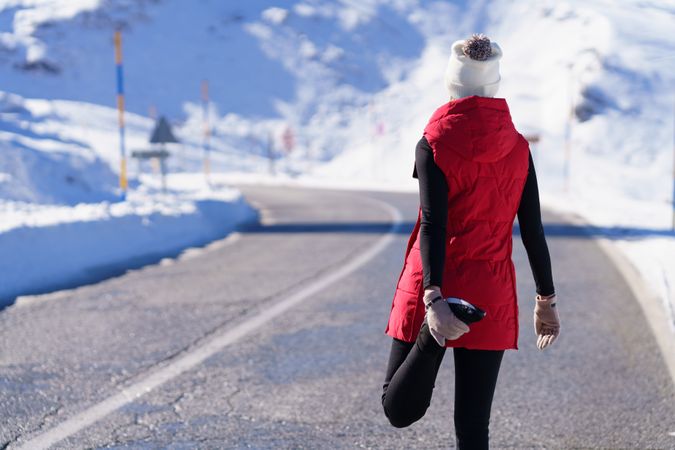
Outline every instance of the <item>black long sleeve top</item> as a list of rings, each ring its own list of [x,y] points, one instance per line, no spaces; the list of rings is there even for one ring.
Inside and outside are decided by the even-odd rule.
[[[416,147],[413,177],[418,179],[421,211],[420,238],[420,248],[423,267],[423,284],[425,288],[431,285],[441,286],[445,257],[446,226],[448,213],[448,188],[445,175],[435,163],[432,150],[426,138],[422,137]],[[531,154],[530,153],[528,174],[524,187],[517,214],[521,237],[526,250],[536,286],[536,292],[543,296],[553,294],[554,290],[550,257],[542,224],[537,179]]]

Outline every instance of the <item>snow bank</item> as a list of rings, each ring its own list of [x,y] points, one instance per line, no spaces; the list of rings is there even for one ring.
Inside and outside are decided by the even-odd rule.
[[[11,303],[16,296],[44,292],[94,281],[176,254],[185,247],[199,246],[224,236],[241,224],[256,218],[257,214],[244,200],[239,191],[228,187],[207,188],[202,174],[176,176],[169,173],[166,194],[160,189],[159,176],[147,166],[141,174],[134,164],[130,164],[130,190],[126,201],[120,201],[117,172],[119,163],[116,112],[113,108],[78,102],[23,98],[17,95],[0,92],[0,241],[2,282],[0,286],[0,307]],[[146,148],[152,120],[127,113],[128,149]],[[180,154],[181,146],[171,147],[170,168],[187,164],[188,157]]]
[[[168,193],[133,191],[126,202],[82,204],[73,207],[37,205],[17,202],[0,202],[0,215],[3,219],[0,240],[3,256],[0,260],[0,271],[3,275],[3,282],[0,286],[0,306],[10,304],[17,295],[33,294],[95,281],[123,272],[127,269],[158,261],[163,257],[176,255],[187,247],[200,246],[227,235],[239,224],[257,219],[257,213],[246,203],[238,190],[225,188],[214,191],[194,189],[188,191],[184,184],[181,191],[175,190]],[[200,174],[191,177],[192,185],[202,185]]]
[[[92,135],[96,116],[90,107],[80,105],[84,115],[89,119],[85,121],[73,120],[72,122],[62,115],[63,111],[56,111],[52,102],[44,100],[27,100],[19,96],[0,91],[0,200],[6,200],[44,204],[74,205],[81,202],[114,201],[119,195],[116,191],[118,181],[110,158],[106,158],[89,144],[97,140],[113,149],[111,139],[114,129],[111,125],[104,135]],[[99,118],[98,125],[106,123]]]

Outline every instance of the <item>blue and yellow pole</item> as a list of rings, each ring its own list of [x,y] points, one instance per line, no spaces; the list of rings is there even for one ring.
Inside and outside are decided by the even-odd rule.
[[[201,84],[201,94],[203,114],[203,138],[204,160],[204,173],[207,184],[210,184],[210,137],[211,133],[209,123],[209,103],[208,80],[203,80]]]
[[[120,178],[119,178],[122,200],[125,200],[128,186],[125,141],[124,105],[123,73],[121,32],[117,30],[114,35],[116,72],[117,84],[117,100],[120,146]]]

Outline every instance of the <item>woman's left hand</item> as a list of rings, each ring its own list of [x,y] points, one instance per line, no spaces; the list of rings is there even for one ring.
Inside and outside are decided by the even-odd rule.
[[[555,294],[545,297],[537,295],[535,299],[534,318],[534,329],[537,336],[537,340],[536,344],[538,349],[542,350],[552,344],[559,335],[560,331],[560,321],[557,310],[556,303],[556,297]]]

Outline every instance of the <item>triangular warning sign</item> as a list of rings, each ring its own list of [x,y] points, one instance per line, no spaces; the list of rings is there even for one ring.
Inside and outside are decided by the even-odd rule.
[[[177,143],[179,142],[176,138],[172,132],[170,125],[166,118],[163,116],[159,118],[159,119],[152,134],[150,139],[150,143],[158,143],[162,144],[167,143]]]

